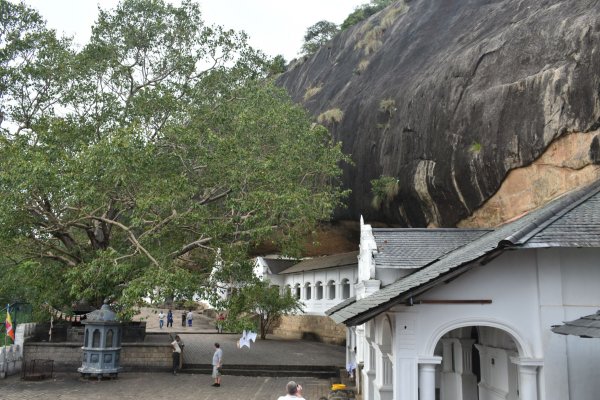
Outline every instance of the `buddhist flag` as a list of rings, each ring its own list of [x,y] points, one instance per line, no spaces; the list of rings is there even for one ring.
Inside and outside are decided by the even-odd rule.
[[[6,333],[7,337],[8,335],[12,340],[14,344],[15,339],[15,335],[12,322],[11,316],[9,311],[9,307],[7,305],[7,314],[5,322]]]

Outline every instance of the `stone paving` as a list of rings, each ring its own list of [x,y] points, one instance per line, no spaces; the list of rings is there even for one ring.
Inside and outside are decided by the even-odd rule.
[[[308,400],[318,400],[329,393],[330,380],[305,377],[252,377],[223,375],[223,387],[217,388],[211,387],[211,375],[184,373],[174,376],[169,373],[121,373],[117,380],[82,380],[77,373],[57,373],[53,379],[39,382],[23,381],[16,375],[0,381],[0,400],[56,399],[63,400],[104,400],[109,399],[153,400],[173,398],[179,400],[252,400],[275,399],[285,393],[285,385],[290,379],[302,384],[304,397]],[[147,341],[169,343],[169,335],[180,334],[185,343],[184,360],[185,364],[210,364],[214,350],[214,342],[219,342],[224,350],[224,364],[253,365],[302,365],[306,366],[337,365],[343,367],[345,360],[344,347],[314,342],[282,339],[271,335],[265,340],[259,339],[248,348],[238,349],[236,343],[241,335],[216,334],[212,320],[199,314],[194,315],[193,327],[182,327],[177,312],[174,327],[159,329],[158,318],[151,309],[144,318],[147,322]]]
[[[12,376],[0,382],[0,398],[4,400],[30,400],[41,399],[78,400],[104,400],[108,399],[143,400],[175,399],[180,400],[264,400],[271,399],[276,400],[278,396],[285,394],[285,385],[290,380],[294,380],[304,386],[303,394],[306,400],[317,400],[328,395],[330,380],[310,378],[288,378],[223,376],[222,386],[218,388],[211,387],[212,380],[209,375],[181,374],[174,376],[168,373],[122,373],[117,380],[89,381],[81,380],[77,374],[56,374],[54,379],[36,382],[22,381],[16,376]]]

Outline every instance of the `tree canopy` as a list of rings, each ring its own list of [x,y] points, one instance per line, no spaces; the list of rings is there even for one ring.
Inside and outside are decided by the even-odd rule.
[[[372,0],[368,3],[366,3],[359,6],[351,13],[345,19],[340,26],[340,30],[345,30],[361,21],[365,20],[372,15],[380,11],[397,0]]]
[[[334,37],[338,30],[338,28],[336,24],[330,21],[322,20],[307,28],[304,38],[304,42],[301,50],[303,54],[307,55],[315,53],[318,49]]]
[[[79,50],[47,27],[38,13],[22,4],[0,0],[0,116],[0,278],[12,284],[0,289],[0,297],[50,303],[59,308],[83,299],[97,305],[109,296],[126,311],[155,287],[161,287],[160,296],[186,297],[205,289],[218,249],[224,260],[245,259],[254,244],[275,240],[284,253],[298,254],[301,242],[319,220],[327,220],[345,193],[339,189],[340,163],[346,159],[325,128],[312,122],[306,111],[293,104],[285,92],[266,78],[270,61],[247,44],[245,35],[203,23],[197,4],[184,0],[179,7],[157,0],[124,0],[113,10],[101,10],[89,43]]]

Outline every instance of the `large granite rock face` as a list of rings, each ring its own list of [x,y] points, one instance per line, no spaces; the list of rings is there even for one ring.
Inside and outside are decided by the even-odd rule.
[[[347,209],[339,211],[336,218],[356,220],[361,213],[369,220],[387,221],[406,226],[451,226],[470,215],[497,191],[510,170],[533,163],[555,139],[571,132],[589,132],[600,128],[600,0],[413,0],[397,3],[339,35],[309,59],[296,62],[277,80],[293,97],[330,128],[335,138],[342,141],[344,151],[352,156],[355,166],[344,166],[344,184],[353,190]],[[382,176],[396,177],[399,182],[399,192],[378,210],[372,206],[371,180]],[[586,153],[586,164],[598,163],[598,139]]]

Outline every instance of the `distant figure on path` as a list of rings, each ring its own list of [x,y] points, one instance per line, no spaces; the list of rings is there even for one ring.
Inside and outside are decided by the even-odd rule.
[[[169,309],[167,315],[167,328],[170,327],[172,328],[173,327],[173,323],[174,319],[173,318],[173,314],[171,309]]]
[[[285,396],[281,396],[277,399],[279,400],[305,400],[302,396],[302,386],[293,381],[291,381],[287,383],[286,388],[287,393]]]
[[[188,314],[187,312],[187,317],[188,325],[189,327],[193,327],[192,326],[193,315],[192,310],[189,310]]]
[[[184,309],[182,312],[181,319],[182,317],[182,327],[185,327],[186,325],[186,313]]]
[[[161,330],[163,328],[165,315],[162,310],[161,310],[158,315],[159,321],[159,326]]]
[[[221,372],[223,352],[220,348],[220,344],[215,342],[215,351],[213,355],[212,363],[213,369],[212,377],[216,381],[211,385],[215,387],[220,387],[221,379]]]
[[[177,370],[179,369],[180,361],[181,349],[179,346],[177,339],[170,343],[173,349],[172,357],[173,363],[173,375],[177,375]]]
[[[223,326],[225,319],[225,317],[223,313],[219,313],[218,317],[217,318],[216,325],[218,333],[222,333],[223,331]]]

